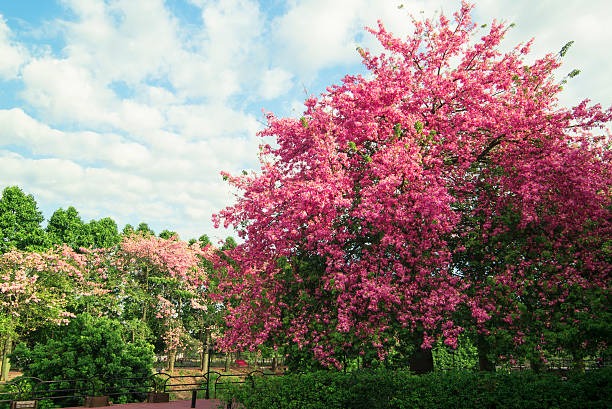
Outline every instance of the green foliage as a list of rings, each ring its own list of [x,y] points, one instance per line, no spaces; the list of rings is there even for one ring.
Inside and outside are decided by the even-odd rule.
[[[221,248],[221,250],[226,250],[235,248],[237,245],[237,243],[233,237],[229,236],[228,236],[223,244]]]
[[[79,215],[78,211],[72,206],[65,210],[61,208],[55,211],[49,220],[46,230],[53,244],[65,244],[75,249],[82,247],[86,247],[91,244],[87,227]]]
[[[12,249],[27,250],[42,250],[48,248],[50,243],[46,234],[41,225],[44,219],[42,213],[38,210],[36,201],[32,195],[26,195],[18,186],[12,186],[4,189],[0,201],[0,252],[4,253]]]
[[[166,239],[170,239],[174,237],[179,237],[178,233],[174,231],[171,231],[167,229],[164,229],[159,235],[160,238]]]
[[[356,408],[498,408],[605,408],[609,406],[612,395],[612,368],[607,368],[569,377],[565,380],[553,374],[536,374],[528,371],[511,373],[439,372],[418,376],[404,370],[391,371],[380,369],[348,373],[323,371],[274,377],[255,377],[254,388],[248,383],[228,388],[223,399],[240,401],[246,409],[273,408],[308,408],[349,409]]]
[[[285,362],[289,371],[294,372],[320,370],[325,368],[316,360],[312,351],[308,349],[300,349],[297,344],[287,344],[283,349],[283,351],[286,355]]]
[[[572,46],[574,42],[573,40],[568,42],[561,48],[561,49],[559,53],[560,56],[563,57],[564,57],[571,46]]]
[[[134,227],[130,224],[126,224],[123,229],[121,233],[124,236],[128,236],[135,233],[135,231]]]
[[[459,344],[457,348],[453,349],[443,344],[442,340],[439,340],[434,347],[432,352],[434,361],[434,367],[437,369],[466,369],[473,370],[478,369],[478,352],[476,347],[470,339],[467,336],[463,335],[459,337]]]
[[[24,376],[47,380],[90,379],[90,394],[102,393],[109,390],[116,391],[122,388],[133,390],[138,381],[133,379],[128,381],[118,378],[135,378],[144,380],[151,374],[154,361],[153,347],[148,343],[138,340],[131,342],[125,341],[121,323],[113,319],[82,314],[73,319],[67,327],[59,327],[52,338],[31,348],[22,343],[16,347],[11,358],[22,369]]]
[[[136,230],[136,232],[142,234],[146,236],[154,236],[155,234],[155,232],[149,227],[147,223],[141,222],[138,226]]]
[[[111,217],[106,217],[99,220],[91,220],[87,226],[88,228],[91,239],[92,246],[95,248],[108,248],[117,245],[121,239],[116,222]]]
[[[202,247],[204,247],[210,244],[211,244],[210,238],[205,233],[198,238],[198,241]]]

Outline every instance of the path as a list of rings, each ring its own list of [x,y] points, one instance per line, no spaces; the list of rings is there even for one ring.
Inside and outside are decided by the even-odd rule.
[[[97,408],[98,409],[191,409],[191,400],[175,400],[170,402],[160,403],[139,403],[113,404],[112,406]],[[225,404],[221,400],[215,399],[197,399],[195,409],[212,409],[225,408]],[[81,407],[65,408],[63,409],[83,409],[82,405]]]

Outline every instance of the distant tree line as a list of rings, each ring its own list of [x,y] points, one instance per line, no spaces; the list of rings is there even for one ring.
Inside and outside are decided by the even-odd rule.
[[[43,227],[44,217],[38,206],[34,196],[26,193],[19,186],[9,186],[4,189],[0,201],[0,253],[4,253],[12,249],[33,251],[48,249],[55,245],[65,244],[74,249],[83,248],[107,248],[117,245],[123,236],[135,233],[147,235],[157,235],[145,222],[139,223],[137,228],[127,223],[120,232],[116,221],[110,217],[106,217],[96,220],[84,221],[75,207],[59,208],[49,218],[47,225]],[[179,235],[174,231],[165,229],[157,236],[167,239]],[[208,236],[204,234],[197,239],[193,238],[189,240],[190,245],[199,241],[207,244],[211,243]]]
[[[116,326],[129,349],[140,350],[148,345],[157,354],[167,358],[165,366],[172,371],[178,351],[200,351],[203,366],[207,361],[207,353],[221,322],[221,306],[211,302],[210,293],[215,285],[211,255],[237,245],[231,237],[218,247],[212,246],[207,235],[188,241],[181,241],[175,231],[164,230],[157,236],[144,221],[135,228],[128,224],[119,232],[116,222],[110,217],[84,222],[73,206],[55,211],[46,226],[42,226],[44,219],[33,196],[25,193],[17,185],[4,188],[0,201],[0,335],[1,379],[6,380],[10,366],[9,358],[18,363],[27,374],[29,367],[38,368],[35,357],[44,353],[56,354],[61,346],[62,354],[74,355],[70,348],[80,348],[62,341],[72,339],[69,335],[74,329],[66,325],[78,318],[82,325],[94,326],[107,325]],[[72,375],[90,377],[96,371],[85,368],[83,373],[77,371]],[[65,368],[82,368],[82,363],[66,363]]]

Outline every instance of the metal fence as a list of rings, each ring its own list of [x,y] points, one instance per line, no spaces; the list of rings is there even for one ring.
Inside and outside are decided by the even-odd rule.
[[[48,400],[57,405],[64,406],[80,406],[88,396],[107,396],[111,399],[120,399],[127,402],[143,401],[147,397],[147,393],[155,389],[153,376],[142,378],[84,379],[43,380],[33,377],[18,377],[11,381],[0,384],[0,403],[19,401],[37,401]]]
[[[285,366],[284,355],[280,355],[276,357],[264,357],[246,353],[239,354],[233,353],[228,354],[219,352],[212,352],[210,358],[211,367],[221,368],[226,366],[226,370],[236,366],[236,360],[242,360],[247,362],[253,367],[258,368],[278,366]],[[175,368],[202,368],[202,357],[197,353],[182,353],[177,355],[176,359],[174,363]],[[156,355],[155,367],[160,369],[167,367],[168,361],[168,357],[164,355]]]
[[[199,394],[201,398],[218,398],[222,392],[232,385],[249,383],[253,387],[255,378],[276,375],[258,370],[249,372],[241,373],[224,373],[213,371],[199,375],[174,375],[162,372],[143,378],[82,379],[45,381],[34,377],[20,377],[8,382],[0,383],[0,404],[5,404],[17,401],[36,401],[49,400],[62,407],[83,405],[87,397],[101,395],[108,396],[112,402],[141,402],[147,400],[149,394],[153,392],[171,394],[179,397],[186,392]]]

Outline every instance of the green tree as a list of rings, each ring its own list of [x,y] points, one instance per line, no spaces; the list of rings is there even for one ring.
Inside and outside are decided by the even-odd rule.
[[[138,226],[136,230],[136,232],[144,235],[155,235],[155,232],[149,227],[147,223],[141,222]]]
[[[478,369],[478,352],[476,347],[468,336],[463,333],[458,339],[458,345],[456,349],[451,348],[444,344],[442,340],[437,341],[432,350],[434,363],[435,368],[444,370],[459,369],[463,370],[467,369],[471,370]]]
[[[88,227],[91,244],[94,248],[108,248],[117,245],[121,240],[121,239],[116,222],[110,217],[106,217],[99,220],[93,220],[89,222]]]
[[[191,245],[198,242],[201,247],[206,247],[206,246],[211,244],[211,242],[209,236],[205,234],[202,234],[198,239],[192,238],[187,242]]]
[[[168,230],[169,229],[164,229],[159,235],[160,238],[167,239],[172,239],[170,238],[176,237],[178,238],[179,236],[177,232]]]
[[[122,231],[122,235],[125,236],[127,236],[133,234],[135,231],[134,227],[130,224],[126,224],[123,229]]]
[[[237,247],[237,243],[235,239],[233,237],[229,236],[225,239],[225,241],[223,245],[222,244],[221,250],[229,250],[233,249]]]
[[[75,249],[80,247],[84,247],[90,244],[90,241],[87,228],[76,209],[72,205],[65,210],[62,207],[54,212],[48,222],[46,229],[50,239],[53,244],[65,244]]]
[[[43,215],[38,209],[36,201],[32,195],[26,195],[18,186],[12,186],[4,189],[0,201],[0,252],[5,253],[11,249],[28,250],[44,249],[49,247],[49,241],[41,225],[44,219]]]
[[[198,241],[202,247],[204,247],[210,244],[211,244],[211,242],[209,236],[205,234],[202,234],[198,239]]]

